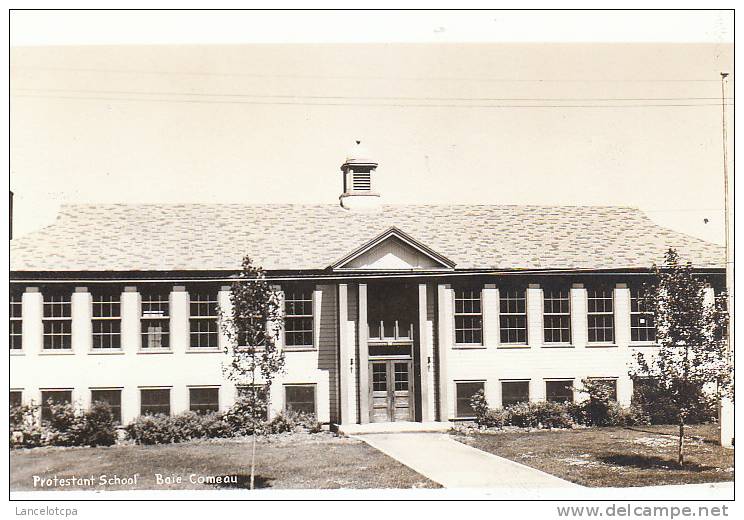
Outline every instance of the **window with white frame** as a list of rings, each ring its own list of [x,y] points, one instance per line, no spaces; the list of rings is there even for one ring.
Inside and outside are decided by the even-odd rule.
[[[260,408],[260,414],[264,420],[268,420],[268,408],[270,396],[270,393],[268,389],[265,385],[256,384],[252,385],[240,385],[236,386],[236,396],[238,401],[242,400],[246,400],[253,403],[258,403]]]
[[[22,390],[10,390],[9,397],[9,404],[10,408],[18,407],[22,405]]]
[[[59,293],[45,292],[43,298],[43,350],[71,350],[71,293]]]
[[[613,292],[611,288],[596,288],[587,290],[588,302],[587,314],[588,324],[588,343],[610,343],[614,342],[614,307]]]
[[[66,389],[68,390],[41,390],[41,417],[42,421],[49,421],[52,417],[52,407],[56,405],[69,404],[72,402],[72,390]]]
[[[606,388],[609,395],[610,399],[617,401],[617,379],[611,378],[588,378],[593,382],[597,384]]]
[[[652,343],[656,341],[656,327],[653,313],[649,311],[648,307],[645,300],[643,289],[639,288],[632,288],[630,292],[631,314],[630,312],[631,324],[631,341],[636,342],[645,342]]]
[[[312,302],[313,290],[309,287],[287,287],[284,291],[284,296],[285,316],[284,321],[285,343],[285,347],[313,347],[313,300]]]
[[[571,338],[570,293],[568,289],[560,289],[546,288],[544,291],[544,339],[545,343],[552,343],[571,344]]]
[[[10,320],[9,327],[9,337],[10,335],[9,346],[10,350],[17,351],[22,349],[22,331],[23,327],[22,316],[22,293],[19,291],[11,291],[9,298],[9,302],[10,306],[9,311],[9,316]]]
[[[505,288],[500,291],[500,312],[499,316],[500,324],[500,342],[503,344],[527,344],[527,322],[526,299],[526,291],[522,288]]]
[[[199,290],[190,292],[190,348],[219,348],[219,332],[217,291],[203,290]]]
[[[455,383],[456,387],[456,416],[459,418],[473,418],[475,415],[471,402],[472,397],[479,392],[484,391],[484,381],[462,381]]]
[[[481,293],[481,289],[465,288],[459,288],[455,290],[455,307],[454,311],[455,325],[455,344],[463,344],[482,345],[482,329],[483,325],[482,320]]]
[[[546,381],[546,400],[550,402],[555,402],[559,403],[568,402],[573,402],[574,400],[573,380],[569,379],[570,380],[552,380]]]
[[[169,349],[169,293],[165,291],[161,292],[144,292],[141,296],[141,307],[142,311],[141,322],[141,332],[142,340],[141,347],[143,350],[154,349]]]
[[[92,328],[93,340],[92,345],[94,349],[121,349],[121,326],[120,295],[118,292],[94,291],[92,295]]]
[[[140,415],[155,415],[159,414],[166,415],[170,415],[170,388],[152,388],[148,389],[140,389]]]
[[[315,415],[316,413],[316,385],[312,384],[304,385],[296,385],[292,384],[284,386],[285,392],[285,409]]]
[[[203,414],[219,411],[219,387],[194,387],[189,389],[190,407],[190,411],[192,411]]]
[[[529,381],[502,381],[501,385],[502,389],[502,407],[507,407],[522,402],[529,402]]]
[[[122,415],[121,414],[121,389],[91,389],[91,403],[104,403],[110,406],[113,419],[117,424],[121,424]]]

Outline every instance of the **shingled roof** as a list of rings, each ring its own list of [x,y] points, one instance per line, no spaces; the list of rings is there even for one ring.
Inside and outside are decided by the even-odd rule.
[[[11,271],[233,271],[239,269],[242,257],[247,253],[267,270],[323,270],[355,249],[394,226],[454,262],[457,269],[618,269],[643,268],[662,261],[665,249],[675,247],[683,258],[702,268],[724,267],[724,248],[656,225],[638,209],[623,207],[598,207],[422,205],[384,206],[376,213],[354,212],[332,205],[135,204],[64,205],[54,225],[11,241]]]

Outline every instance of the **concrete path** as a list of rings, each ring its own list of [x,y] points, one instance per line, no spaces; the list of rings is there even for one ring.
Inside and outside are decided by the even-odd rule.
[[[399,433],[395,434],[371,434],[354,436],[419,473],[447,488],[503,488],[526,490],[557,488],[582,488],[577,485],[554,476],[501,457],[471,447],[451,439],[448,434],[434,433]]]

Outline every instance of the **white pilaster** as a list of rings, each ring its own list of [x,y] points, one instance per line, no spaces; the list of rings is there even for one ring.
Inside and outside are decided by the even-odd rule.
[[[418,326],[419,334],[418,339],[420,359],[421,399],[422,407],[421,416],[423,422],[435,421],[434,398],[434,388],[432,384],[431,372],[433,371],[433,366],[431,362],[433,354],[431,350],[431,338],[427,320],[427,284],[423,283],[418,285]]]
[[[587,308],[587,291],[582,284],[574,284],[570,290],[571,300],[571,318],[572,332],[571,330],[572,344],[576,347],[586,347],[588,335]]]
[[[124,291],[121,295],[121,346],[123,351],[133,353],[137,352],[141,346],[141,304],[140,295],[136,287],[125,287]],[[122,393],[122,407],[124,406],[124,396]],[[124,409],[122,408],[122,414],[124,415]]]
[[[448,373],[448,355],[453,343],[453,337],[452,324],[453,318],[452,305],[453,299],[452,290],[449,285],[439,284],[437,288],[438,310],[438,334],[439,366],[440,412],[440,421],[448,421],[451,415],[450,408],[451,398],[450,400],[451,386]]]
[[[543,296],[543,291],[538,284],[530,284],[526,291],[526,302],[528,333],[528,343],[530,347],[541,347],[543,343],[543,309],[544,305]]]
[[[139,407],[140,403],[139,390],[135,385],[126,385],[122,388],[121,397],[121,404],[122,424],[126,425],[138,417],[140,411]]]
[[[499,289],[497,289],[495,284],[486,284],[482,291],[483,334],[483,345],[487,347],[498,347],[500,340],[500,334],[499,311],[500,313]]]
[[[615,344],[619,347],[628,347],[631,339],[630,328],[630,312],[631,308],[630,303],[630,291],[626,284],[622,283],[618,283],[614,291],[614,302],[615,306],[614,310],[615,330]]]
[[[633,388],[633,383],[629,376],[625,375],[621,375],[617,380],[617,399],[619,404],[623,406],[628,406],[631,404]]]
[[[231,291],[230,286],[222,286],[217,294],[217,300],[220,313],[220,318],[218,322],[219,326],[218,346],[223,350],[229,346],[230,340],[224,329],[224,323],[229,323],[232,318],[232,314]]]
[[[92,296],[85,287],[76,287],[74,292],[71,297],[71,344],[73,352],[86,354],[92,350]]]
[[[183,353],[190,347],[190,327],[189,323],[190,309],[190,301],[189,294],[183,286],[175,286],[169,296],[170,328],[170,347],[173,352],[178,353]]]
[[[43,294],[35,287],[28,287],[22,295],[22,349],[25,354],[35,354],[41,352],[43,348]]]
[[[364,424],[369,423],[369,385],[368,362],[369,358],[368,349],[368,330],[367,307],[368,302],[367,295],[367,284],[358,284],[358,315],[359,317],[357,327],[359,351],[358,367],[359,369],[359,392],[360,412],[359,423]]]
[[[350,343],[348,329],[348,288],[347,284],[338,284],[338,309],[339,331],[339,376],[340,398],[341,424],[353,424],[355,420],[354,400],[352,398],[351,389],[352,373],[353,367],[352,363],[354,352],[354,345]]]

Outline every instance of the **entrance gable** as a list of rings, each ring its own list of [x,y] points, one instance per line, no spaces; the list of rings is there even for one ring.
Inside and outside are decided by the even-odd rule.
[[[392,227],[386,231],[365,244],[331,266],[332,270],[440,270],[444,269],[449,270],[454,269],[455,263],[419,242],[395,227]]]

